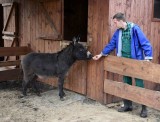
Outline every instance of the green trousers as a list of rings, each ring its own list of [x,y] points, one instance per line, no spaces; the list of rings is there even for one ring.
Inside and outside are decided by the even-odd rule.
[[[135,80],[136,86],[144,88],[144,83],[142,79],[135,78]],[[126,83],[130,85],[132,85],[132,78],[128,76],[123,76],[123,80],[125,84]]]
[[[141,79],[135,78],[135,80],[136,86],[144,88],[144,81]],[[125,84],[126,83],[130,85],[132,85],[132,78],[128,76],[123,76],[123,80]],[[129,58],[131,58],[131,55],[125,54],[127,53],[122,53],[122,57]]]

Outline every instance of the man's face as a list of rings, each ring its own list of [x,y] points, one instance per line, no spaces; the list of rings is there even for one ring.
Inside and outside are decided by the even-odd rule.
[[[114,17],[113,21],[115,25],[118,29],[123,27],[123,21],[122,20],[118,20],[115,18]]]

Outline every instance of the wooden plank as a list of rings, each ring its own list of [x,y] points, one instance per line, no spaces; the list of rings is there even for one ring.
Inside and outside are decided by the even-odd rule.
[[[1,32],[5,35],[15,36],[16,32],[13,32],[3,31]]]
[[[109,55],[109,56],[106,57],[104,63],[104,70],[109,71],[115,73],[117,73],[121,75],[132,76],[130,77],[138,78],[151,81],[156,83],[160,83],[160,79],[159,75],[160,71],[160,66],[159,64],[155,64],[151,62],[145,61],[136,60],[125,58],[114,56]]]
[[[106,43],[108,43],[105,41],[108,41],[108,36],[106,36],[108,31],[108,19],[109,5],[109,1],[103,0],[100,2],[93,0],[89,0],[88,3],[88,38],[87,42],[89,45],[89,51],[90,49],[93,54],[98,54]],[[87,96],[92,99],[96,100],[103,103],[105,98],[103,91],[103,83],[104,79],[103,64],[104,64],[103,60],[98,60],[100,61],[89,61],[87,65]],[[108,97],[105,102],[109,103],[108,102]],[[103,6],[105,3],[105,7]],[[106,95],[107,98],[108,96],[107,95]]]
[[[91,51],[92,49],[92,53],[96,54],[97,49],[96,46],[97,48],[96,41],[97,39],[95,35],[97,35],[94,33],[98,31],[96,30],[97,26],[97,21],[95,21],[96,18],[98,14],[96,3],[96,1],[92,0],[88,0],[88,33],[90,48]],[[99,98],[98,99],[95,92],[97,91],[95,89],[97,85],[100,82],[96,82],[96,76],[97,78],[96,69],[97,66],[95,61],[92,60],[88,62],[88,64],[87,69],[88,67],[87,74],[87,97],[91,98],[95,100],[98,100]]]
[[[104,93],[104,104],[112,103],[113,99],[114,96],[110,94],[106,93],[105,95]],[[109,72],[105,71],[103,72],[105,72],[104,77],[104,79],[108,78],[109,76],[108,77]]]
[[[1,75],[0,80],[1,81],[14,80],[21,80],[22,78],[22,69],[20,69],[16,68],[18,69],[13,69],[2,71],[0,71],[0,77]]]
[[[2,38],[6,40],[11,40],[12,42],[15,38],[16,37],[6,36],[2,36]]]
[[[13,5],[13,3],[3,3],[2,6],[9,6]]]
[[[146,105],[152,108],[160,110],[160,92],[158,91],[153,91],[151,90],[138,87],[129,85],[121,82],[112,81],[112,80],[105,79],[104,84],[104,91],[105,93],[109,93],[109,94],[123,98],[133,101],[137,103]]]
[[[19,60],[15,60],[17,61],[1,61],[0,63],[0,67],[9,66],[19,66],[21,61]]]
[[[15,41],[15,37],[11,44],[11,47],[13,47],[16,40]],[[9,56],[7,56],[5,60],[6,61],[10,60],[9,59]]]
[[[38,38],[40,39],[47,40],[60,41],[63,39],[58,37],[52,36],[39,36]]]
[[[11,16],[12,10],[13,12],[14,4],[11,4],[11,8],[8,16],[6,22],[4,26],[3,31],[5,31],[8,24],[9,20]]]
[[[0,50],[0,56],[15,56],[24,55],[30,52],[31,52],[30,48],[29,48],[26,46],[22,47],[1,47]]]
[[[16,33],[14,33],[17,37],[18,35],[19,31],[18,27],[19,29],[19,20],[18,16],[19,18],[18,11],[18,4],[14,3],[15,15],[13,15],[15,20],[14,23],[15,26],[14,27],[15,30],[13,31]],[[16,40],[16,46],[19,46],[19,43],[18,38],[16,38],[17,42]]]

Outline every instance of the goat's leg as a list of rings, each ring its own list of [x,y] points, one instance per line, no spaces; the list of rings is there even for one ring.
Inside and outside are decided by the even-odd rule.
[[[66,95],[63,89],[62,88],[62,94],[64,98]]]
[[[37,95],[37,96],[41,96],[40,93],[40,92],[37,86],[36,81],[37,83],[37,77],[38,79],[37,75],[33,75],[32,82],[32,87],[34,88],[35,92]]]
[[[37,95],[37,96],[41,96],[40,91],[37,86],[36,81],[38,80],[34,80],[33,82],[33,86]]]
[[[22,86],[23,88],[23,92],[22,92],[24,96],[27,96],[27,89],[29,81],[27,81],[23,80]]]
[[[65,94],[63,90],[64,78],[65,77],[59,77],[58,82],[59,92],[60,100],[62,100],[63,102]]]
[[[33,74],[27,75],[26,76],[24,72],[24,78],[22,86],[23,86],[23,95],[26,96],[27,94],[27,90],[29,83],[33,83],[35,78],[36,78],[36,75]]]

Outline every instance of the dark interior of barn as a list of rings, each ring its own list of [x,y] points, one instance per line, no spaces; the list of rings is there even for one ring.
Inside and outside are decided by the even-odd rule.
[[[159,15],[160,7],[160,0],[155,0],[154,3],[154,18],[160,18],[160,13]]]
[[[87,23],[88,17],[88,0],[65,0],[64,3],[64,33],[63,31],[64,35],[64,40],[72,40],[73,36],[75,36],[80,35],[82,43],[83,42],[87,42],[87,29],[88,21]]]
[[[4,47],[4,39],[3,41],[2,36],[3,24],[3,18],[2,20],[3,16],[3,8],[1,4],[0,7],[0,17],[1,15],[0,24],[0,47]],[[0,57],[0,61],[3,61],[4,59],[4,57]]]

